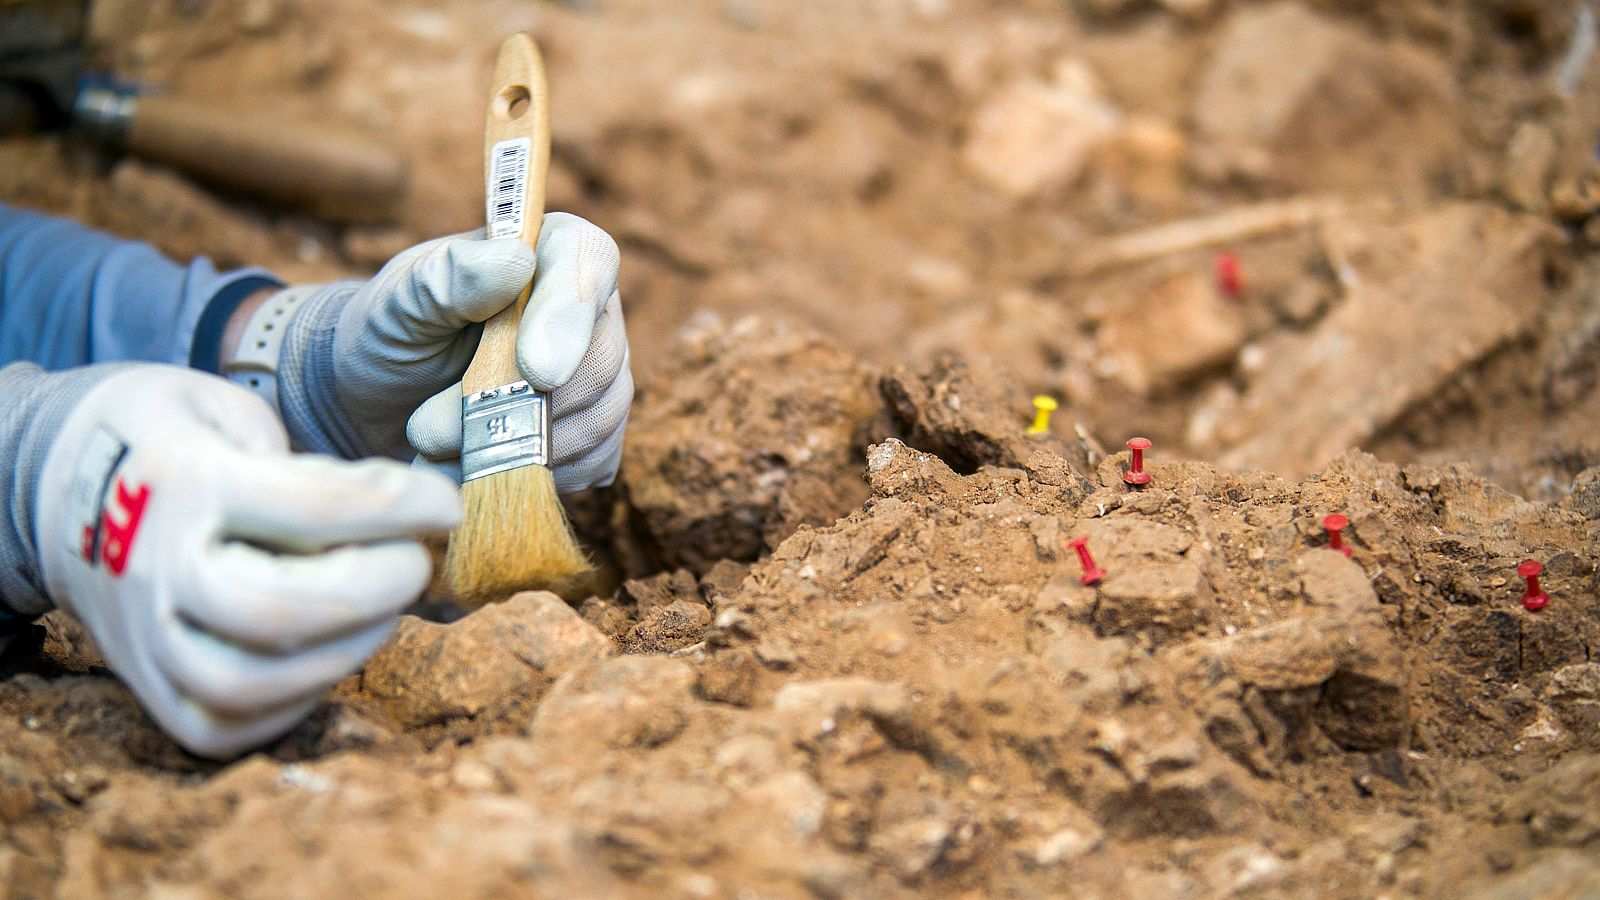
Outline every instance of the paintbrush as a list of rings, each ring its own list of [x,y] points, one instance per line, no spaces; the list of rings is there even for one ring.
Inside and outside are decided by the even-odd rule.
[[[567,587],[592,569],[570,530],[550,469],[550,396],[525,382],[517,370],[515,350],[518,327],[533,287],[530,282],[516,302],[485,322],[478,347],[463,378],[462,523],[451,535],[445,561],[446,579],[454,596],[472,606],[504,598],[519,589]],[[542,60],[534,41],[520,32],[504,41],[496,63],[485,131],[486,202],[489,238],[516,237],[535,247],[542,223],[550,148],[548,93]]]

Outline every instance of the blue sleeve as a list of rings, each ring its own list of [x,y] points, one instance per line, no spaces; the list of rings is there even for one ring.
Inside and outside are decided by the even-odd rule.
[[[84,391],[95,370],[76,369],[90,363],[129,361],[170,363],[215,371],[217,347],[228,318],[244,299],[259,290],[282,284],[260,269],[220,273],[204,258],[184,266],[167,259],[147,244],[121,240],[63,220],[0,205],[0,457],[12,471],[0,478],[0,652],[19,623],[49,607],[35,565],[28,523],[31,504],[26,487],[34,483],[50,437]],[[48,370],[76,370],[50,377],[30,363]]]
[[[229,316],[242,300],[259,290],[282,285],[263,270],[248,269],[221,274],[203,257],[184,266],[167,259],[148,244],[121,240],[65,220],[0,205],[0,365],[27,360],[49,371],[107,361],[140,361],[169,363],[216,371],[216,346]]]

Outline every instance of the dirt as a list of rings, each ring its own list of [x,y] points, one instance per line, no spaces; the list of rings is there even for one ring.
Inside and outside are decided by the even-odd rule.
[[[72,620],[55,613],[0,662],[0,895],[358,896],[1596,896],[1600,869],[1600,569],[1599,68],[1569,54],[1585,37],[1572,2],[1243,2],[1220,0],[891,0],[862,4],[500,2],[460,8],[408,3],[176,0],[97,4],[95,53],[105,65],[191,97],[385,133],[412,162],[412,185],[387,226],[316,221],[50,137],[0,141],[0,197],[152,241],[170,253],[268,265],[294,280],[363,274],[412,241],[477,224],[481,89],[500,34],[531,28],[549,55],[556,142],[550,205],[588,216],[619,237],[639,390],[619,485],[573,501],[572,514],[610,581],[591,597],[521,594],[469,614],[433,597],[300,728],[265,750],[225,765],[189,757],[154,728]],[[1516,564],[1541,560],[1549,606],[1525,610]],[[1123,483],[1134,434],[1153,437],[1144,489]],[[1032,395],[1060,399],[1049,434],[1029,434]],[[1083,536],[1105,576],[1089,586],[1068,541]],[[1322,517],[1345,514],[1350,557],[1328,548]],[[1237,291],[1217,276],[1224,253],[1239,264]]]

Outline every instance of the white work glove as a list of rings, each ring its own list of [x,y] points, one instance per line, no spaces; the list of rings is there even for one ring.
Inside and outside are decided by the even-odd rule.
[[[295,444],[351,457],[378,454],[409,460],[412,450],[458,478],[461,441],[461,378],[477,346],[481,323],[514,301],[538,269],[537,281],[521,324],[516,350],[519,372],[535,388],[552,393],[551,463],[558,489],[567,492],[610,483],[615,478],[633,388],[627,340],[617,285],[620,256],[615,243],[602,229],[567,213],[546,214],[536,253],[515,239],[486,240],[480,232],[436,240],[400,253],[369,282],[337,284],[319,289],[294,316],[278,371],[279,403]]]
[[[305,717],[331,685],[354,671],[387,639],[400,611],[419,596],[430,579],[430,556],[414,536],[446,532],[460,519],[457,491],[445,478],[386,459],[350,463],[319,456],[291,456],[283,428],[262,400],[218,378],[166,365],[115,366],[68,414],[44,461],[37,489],[36,531],[39,560],[49,596],[83,621],[111,667],[129,686],[151,716],[184,747],[202,756],[228,757],[279,737]]]

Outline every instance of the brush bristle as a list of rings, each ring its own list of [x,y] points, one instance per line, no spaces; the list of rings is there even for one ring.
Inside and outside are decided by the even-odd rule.
[[[593,571],[572,533],[548,467],[530,465],[466,482],[462,487],[464,513],[461,525],[452,533],[445,559],[446,580],[457,600],[474,607],[510,596],[517,591],[533,589],[561,590]]]

